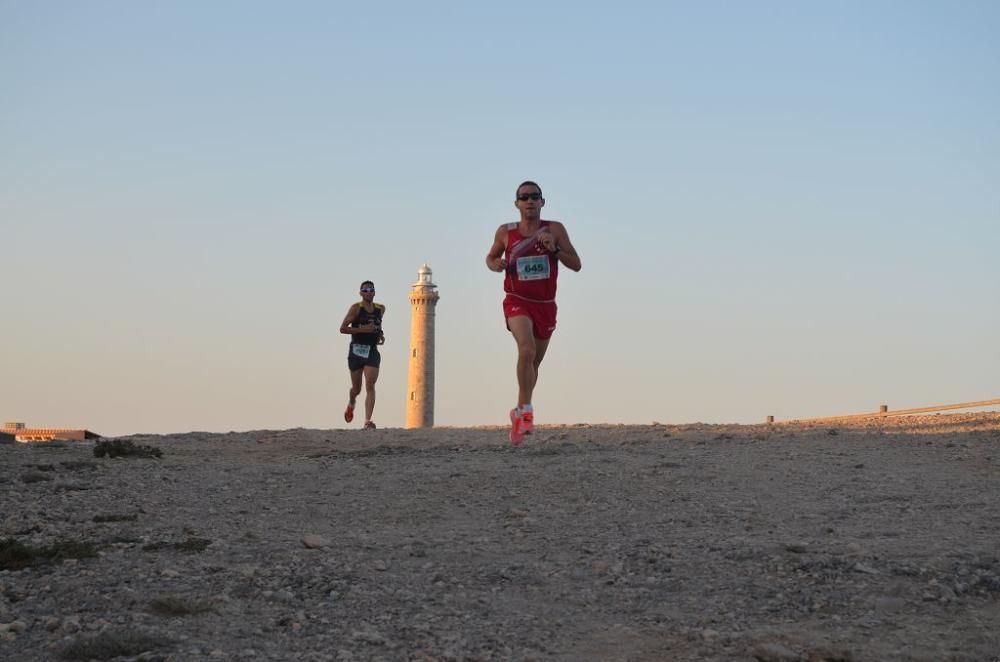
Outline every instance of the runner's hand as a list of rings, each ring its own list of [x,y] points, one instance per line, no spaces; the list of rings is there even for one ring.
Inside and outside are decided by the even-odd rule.
[[[556,241],[551,232],[545,231],[541,231],[537,236],[537,241],[543,248],[549,252],[554,252],[556,248]]]

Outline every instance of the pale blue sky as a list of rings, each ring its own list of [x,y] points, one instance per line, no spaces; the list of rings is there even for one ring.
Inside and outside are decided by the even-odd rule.
[[[438,285],[436,422],[440,425],[500,424],[515,401],[514,344],[502,325],[500,277],[482,263],[498,223],[516,219],[513,190],[523,178],[540,181],[548,198],[545,217],[564,221],[585,263],[582,273],[561,273],[559,323],[534,396],[538,423],[744,422],[921,406],[1000,397],[1000,4],[993,2],[464,3],[214,2],[0,2],[0,311],[0,418],[38,425],[82,426],[104,434],[340,426],[348,382],[345,338],[337,330],[363,279],[373,279],[388,310],[376,422],[392,428],[404,423],[409,322],[408,287],[426,260]]]

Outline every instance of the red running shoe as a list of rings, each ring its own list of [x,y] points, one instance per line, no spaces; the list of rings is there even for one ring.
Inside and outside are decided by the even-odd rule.
[[[524,436],[523,427],[523,420],[516,408],[510,410],[511,428],[509,435],[510,441],[513,445],[520,445],[523,441]]]
[[[524,434],[532,434],[534,428],[533,417],[533,411],[531,412],[523,412],[521,417],[522,423],[522,430]]]
[[[344,412],[344,420],[349,423],[353,420],[354,410],[354,406],[349,403]]]

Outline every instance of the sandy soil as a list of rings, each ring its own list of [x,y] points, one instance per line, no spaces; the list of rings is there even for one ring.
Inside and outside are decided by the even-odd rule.
[[[541,428],[522,448],[510,447],[501,428],[352,431],[297,430],[131,437],[133,443],[161,448],[162,459],[94,458],[92,442],[0,445],[1,539],[41,547],[61,541],[91,542],[99,555],[0,571],[0,659],[293,660],[956,660],[1000,661],[1000,413],[982,413],[750,426],[727,425],[567,426]]]

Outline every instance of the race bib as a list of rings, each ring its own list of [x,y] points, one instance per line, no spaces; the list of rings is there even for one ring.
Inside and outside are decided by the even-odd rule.
[[[518,258],[516,262],[516,269],[518,276],[518,280],[525,281],[547,279],[550,277],[550,264],[548,256],[544,255],[531,256]]]
[[[368,358],[371,350],[371,346],[366,344],[355,344],[357,343],[351,345],[352,353],[357,356],[363,358]]]

